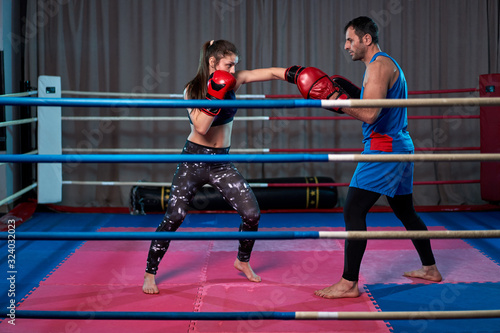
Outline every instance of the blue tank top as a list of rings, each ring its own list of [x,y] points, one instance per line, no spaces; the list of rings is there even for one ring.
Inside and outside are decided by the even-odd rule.
[[[219,113],[215,116],[213,121],[211,125],[211,127],[218,126],[229,123],[229,122],[233,121],[235,115],[237,111],[237,108],[222,108]],[[224,99],[227,100],[235,100],[236,98],[235,93],[232,89],[231,91],[227,92]],[[192,124],[192,121],[189,115],[189,110],[188,113],[188,117],[191,124]]]
[[[408,122],[407,119],[407,107],[393,107],[391,108],[382,108],[377,120],[372,124],[363,123],[362,127],[364,139],[363,140],[365,151],[402,152],[414,151],[414,145],[407,129]],[[370,62],[371,63],[379,56],[385,56],[392,60],[397,67],[399,72],[399,76],[393,86],[388,90],[386,99],[407,99],[408,93],[406,80],[403,72],[399,65],[394,59],[384,52],[379,52],[374,55]],[[363,98],[364,88],[361,88],[361,98]]]

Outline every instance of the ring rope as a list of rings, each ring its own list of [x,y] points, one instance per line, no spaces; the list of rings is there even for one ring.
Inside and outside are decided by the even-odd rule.
[[[171,154],[173,153],[177,153],[181,150],[178,148],[151,148],[147,149],[141,148],[100,148],[96,149],[88,148],[63,148],[61,152],[84,153],[140,153],[152,153],[163,154],[167,153]],[[236,153],[266,153],[270,152],[270,148],[261,148],[237,149],[231,149],[231,152]]]
[[[451,89],[433,90],[413,91],[409,91],[408,94],[411,95],[433,94],[437,94],[456,93],[472,93],[479,92],[480,90],[476,88],[465,88],[461,89]]]
[[[37,187],[37,183],[34,183],[17,192],[7,197],[2,200],[0,200],[0,206],[11,202],[18,198],[24,194]]]
[[[284,312],[271,311],[237,312],[167,312],[95,311],[47,311],[25,310],[16,310],[16,317],[21,318],[46,319],[79,319],[126,320],[254,320],[258,319],[275,320],[383,320],[404,320],[427,319],[461,319],[496,318],[500,317],[500,310],[478,310],[444,311],[410,311],[354,312],[316,312],[312,311]],[[8,317],[8,313],[3,312],[2,317]]]
[[[408,116],[408,119],[419,120],[441,119],[480,119],[480,116],[478,115],[471,115],[467,116],[461,115],[455,115],[451,116],[447,115],[444,115],[440,116]]]
[[[142,116],[136,117],[111,117],[113,116],[105,117],[101,117],[97,116],[93,117],[89,116],[87,117],[83,116],[77,117],[67,117],[63,116],[60,120],[83,121],[186,121],[186,117],[179,117],[175,116],[169,117],[146,117]],[[234,118],[234,121],[261,121],[270,120],[271,117],[265,116],[243,116]]]
[[[126,116],[122,117],[118,116],[63,116],[60,120],[69,121],[185,121],[186,117],[175,116],[169,117],[165,117],[159,116],[155,117],[151,117],[137,116],[139,117]],[[301,117],[255,116],[242,116],[234,118],[234,121],[249,121],[284,120],[351,120],[357,120],[353,117],[346,116],[332,117]],[[408,116],[408,119],[422,120],[437,119],[479,119],[479,116],[450,116],[445,115],[441,116]]]
[[[339,153],[344,152],[361,152],[364,150],[361,148],[263,148],[261,149],[248,149],[249,151],[254,150],[257,152],[271,152],[275,153],[280,152],[285,152],[289,153],[291,152],[295,153],[306,152],[335,152]],[[477,146],[473,147],[415,147],[415,151],[469,151],[480,150],[480,147]],[[240,152],[245,149],[241,149],[236,148],[231,150],[232,153],[236,152]],[[95,152],[97,150],[91,150]]]
[[[348,116],[270,116],[268,120],[357,120],[356,118]],[[408,116],[407,119],[420,120],[443,119],[480,119],[480,116],[476,115],[442,115],[438,116]]]
[[[99,186],[97,185],[104,186],[164,186],[169,187],[173,184],[170,182],[154,182],[132,181],[79,181],[63,180],[62,183],[64,185],[84,185]]]
[[[293,148],[262,148],[263,152],[295,152],[293,153],[302,152],[338,152],[336,153],[343,152],[361,152],[364,150],[361,148],[304,148],[302,149],[298,148],[291,149]],[[416,147],[414,151],[463,151],[480,150],[480,147]],[[237,149],[231,149],[231,152],[237,152],[240,150],[236,148]]]
[[[38,154],[38,150],[36,148],[35,150],[22,154],[23,155],[34,155]],[[10,162],[1,162],[0,160],[0,166],[4,165]]]
[[[90,185],[95,186],[99,185],[104,186],[171,186],[172,182],[155,182],[133,181],[78,181],[66,180],[61,183],[64,185]],[[249,183],[250,187],[257,188],[278,188],[287,187],[285,188],[294,187],[342,187],[349,186],[349,183]],[[438,185],[461,184],[471,184],[480,183],[480,180],[456,180],[454,181],[419,181],[413,182],[413,185]]]
[[[338,152],[336,153],[345,152],[361,152],[364,150],[361,148],[302,148],[304,149],[296,148],[262,148],[263,152],[275,152],[273,153],[282,152],[292,152],[296,153],[303,152]],[[415,147],[415,151],[467,151],[480,150],[480,147]],[[234,148],[236,149],[231,149],[231,152],[237,152],[241,149]]]
[[[38,118],[34,117],[36,118],[30,118],[18,120],[8,121],[4,122],[0,122],[0,128],[2,127],[6,127],[11,126],[24,124],[31,123],[36,123],[38,120]]]
[[[308,107],[339,108],[350,107],[354,108],[369,107],[401,107],[424,106],[491,106],[500,105],[500,97],[458,98],[447,98],[441,99],[437,98],[409,99],[372,99],[326,100],[312,100],[308,99],[296,100],[241,100],[237,101],[227,100],[184,100],[162,99],[155,100],[145,99],[75,98],[37,98],[5,97],[0,99],[0,105],[50,106],[96,107],[152,108],[192,108],[211,107],[266,108],[297,108]]]
[[[63,148],[62,153],[83,153],[87,154],[94,153],[144,153],[167,154],[174,154],[179,152],[179,148],[93,148]],[[292,149],[270,148],[236,148],[231,150],[232,153],[246,153],[244,154],[253,153],[280,153],[291,152],[295,153],[306,152],[335,152],[339,153],[346,152],[361,152],[364,150],[360,148],[314,148]],[[467,151],[480,150],[480,147],[417,147],[414,151]]]
[[[168,163],[191,162],[239,162],[256,163],[311,162],[392,162],[396,161],[409,162],[469,161],[500,161],[500,153],[485,153],[481,154],[395,154],[379,155],[347,154],[274,154],[251,155],[249,154],[231,155],[176,154],[166,155],[154,155],[150,154],[138,155],[124,154],[120,155],[106,154],[98,154],[80,155],[76,154],[58,155],[38,155],[30,156],[18,154],[12,154],[0,155],[0,162],[35,163]]]
[[[109,240],[151,240],[155,239],[160,240],[240,240],[244,239],[267,240],[312,239],[354,239],[358,240],[377,239],[448,239],[463,238],[467,239],[478,238],[500,238],[500,230],[441,230],[431,231],[427,230],[417,231],[412,230],[410,231],[251,231],[239,232],[240,231],[215,232],[108,232],[16,232],[16,240],[96,240],[100,241]],[[0,239],[8,239],[9,232],[0,232]]]
[[[165,94],[143,93],[131,93],[109,92],[89,92],[69,90],[62,90],[61,94],[75,95],[86,96],[98,96],[143,97],[147,97],[178,98],[184,98],[184,94]],[[435,90],[413,91],[408,91],[408,95],[436,94],[477,92],[480,90],[476,88],[465,88],[463,89],[453,89]],[[298,94],[268,94],[270,95],[262,94],[239,94],[235,96],[238,98],[252,98],[256,99],[273,98],[302,98],[302,96]]]
[[[112,96],[117,97],[144,98],[148,97],[153,98],[183,99],[185,95],[172,93],[168,94],[142,93],[130,93],[108,92],[87,92],[67,90],[62,90],[61,94],[71,95],[90,96]],[[267,95],[261,94],[238,94],[235,98],[244,99],[265,99]],[[303,96],[297,95],[293,95],[298,98],[300,98]]]
[[[138,97],[145,98],[166,98],[170,99],[174,98],[178,98],[180,99],[184,97],[183,94],[168,93],[164,94],[158,93],[160,94],[150,93],[131,93],[109,92],[96,92],[86,91],[88,92],[80,91],[66,90],[62,90],[60,94],[67,95],[90,96],[108,96],[119,97],[140,98]]]
[[[7,97],[24,97],[38,94],[38,92],[36,91],[31,91],[27,92],[13,93],[1,95],[0,94],[0,98]]]
[[[350,107],[354,108],[371,107],[395,107],[402,106],[400,107],[435,106],[479,106],[498,105],[500,97],[490,97],[488,98],[482,97],[476,98],[441,98],[405,99],[353,99],[340,101],[336,100],[321,100],[322,107]]]
[[[443,94],[466,93],[475,93],[480,91],[479,89],[475,88],[465,88],[463,89],[451,89],[433,90],[411,91],[408,92],[408,95],[422,95]],[[271,94],[267,95],[263,95],[263,98],[275,99],[280,98],[302,98],[302,96],[298,94]],[[256,95],[254,96],[258,96],[260,95]]]
[[[142,153],[171,154],[179,153],[179,148],[62,148],[62,153],[88,153],[86,154],[95,153]],[[231,150],[232,153],[271,153],[285,152],[289,153],[322,152],[361,152],[364,150],[360,148],[306,148],[298,149],[276,148],[236,148]],[[480,147],[416,147],[414,151],[467,151],[480,150]]]
[[[321,107],[321,100],[286,100],[268,101],[264,100],[250,101],[214,100],[184,100],[162,99],[153,100],[149,99],[122,99],[100,98],[32,98],[6,97],[0,99],[0,105],[48,106],[62,106],[85,107],[146,108],[189,108],[212,107],[233,107],[270,108]]]

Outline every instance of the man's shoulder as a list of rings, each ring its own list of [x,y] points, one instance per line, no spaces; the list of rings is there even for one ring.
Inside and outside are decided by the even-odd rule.
[[[367,70],[379,72],[377,73],[384,73],[388,75],[390,75],[396,71],[397,71],[398,67],[394,61],[389,57],[385,55],[380,55],[375,59],[367,66]]]
[[[393,62],[388,58],[384,56],[379,56],[367,65],[366,70],[373,73],[373,72],[378,73],[383,73],[389,70],[393,66],[394,66]]]
[[[394,61],[389,55],[385,54],[379,54],[371,63],[371,64],[386,65],[394,65]]]

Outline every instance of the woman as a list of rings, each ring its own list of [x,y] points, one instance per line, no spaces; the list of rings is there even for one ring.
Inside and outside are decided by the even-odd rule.
[[[240,215],[242,219],[239,231],[257,231],[260,217],[260,211],[255,195],[247,182],[232,163],[214,163],[199,162],[195,163],[179,163],[171,187],[171,194],[166,213],[157,231],[176,231],[185,218],[189,205],[198,189],[206,184],[210,184],[220,191],[224,198]],[[252,82],[285,79],[285,68],[269,68],[235,72],[235,68],[238,62],[238,51],[232,43],[224,40],[212,41],[204,43],[201,51],[198,72],[194,79],[187,84],[184,94],[185,99],[235,99],[235,92],[243,84]],[[209,155],[228,154],[231,143],[232,126],[236,108],[197,108],[188,110],[188,116],[192,127],[182,154],[205,154]],[[155,279],[158,266],[169,245],[170,240],[153,240],[148,255],[146,272],[144,277],[143,292],[149,294],[159,294]],[[245,274],[248,280],[259,283],[262,279],[252,269],[249,262],[254,240],[240,240],[238,255],[234,263],[234,267]]]

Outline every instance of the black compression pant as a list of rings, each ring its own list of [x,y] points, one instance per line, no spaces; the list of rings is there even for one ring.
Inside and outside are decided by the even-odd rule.
[[[205,184],[209,184],[216,188],[223,196],[226,201],[238,212],[242,219],[239,231],[257,231],[260,217],[260,210],[255,196],[248,183],[238,171],[232,163],[213,163],[197,162],[195,163],[179,163],[172,183],[170,196],[166,213],[157,231],[176,231],[182,223],[197,191]],[[152,240],[148,256],[146,272],[156,274],[160,262],[167,250],[170,243],[170,240]],[[183,154],[206,154],[210,155],[221,154],[228,154],[229,148],[212,148],[198,145],[188,141],[184,147]],[[248,263],[255,240],[239,240],[238,260]]]
[[[367,230],[366,223],[366,216],[371,207],[374,205],[382,194],[357,188],[349,187],[346,202],[344,208],[344,219],[347,231],[363,231]],[[407,195],[397,195],[392,198],[387,197],[390,206],[396,216],[403,224],[407,230],[428,230],[422,219],[417,214],[414,208],[412,198],[412,193]],[[345,243],[343,278],[350,281],[358,281],[361,262],[366,248],[367,240],[346,240]],[[412,240],[413,243],[419,255],[422,265],[427,266],[434,265],[435,261],[429,240]]]

